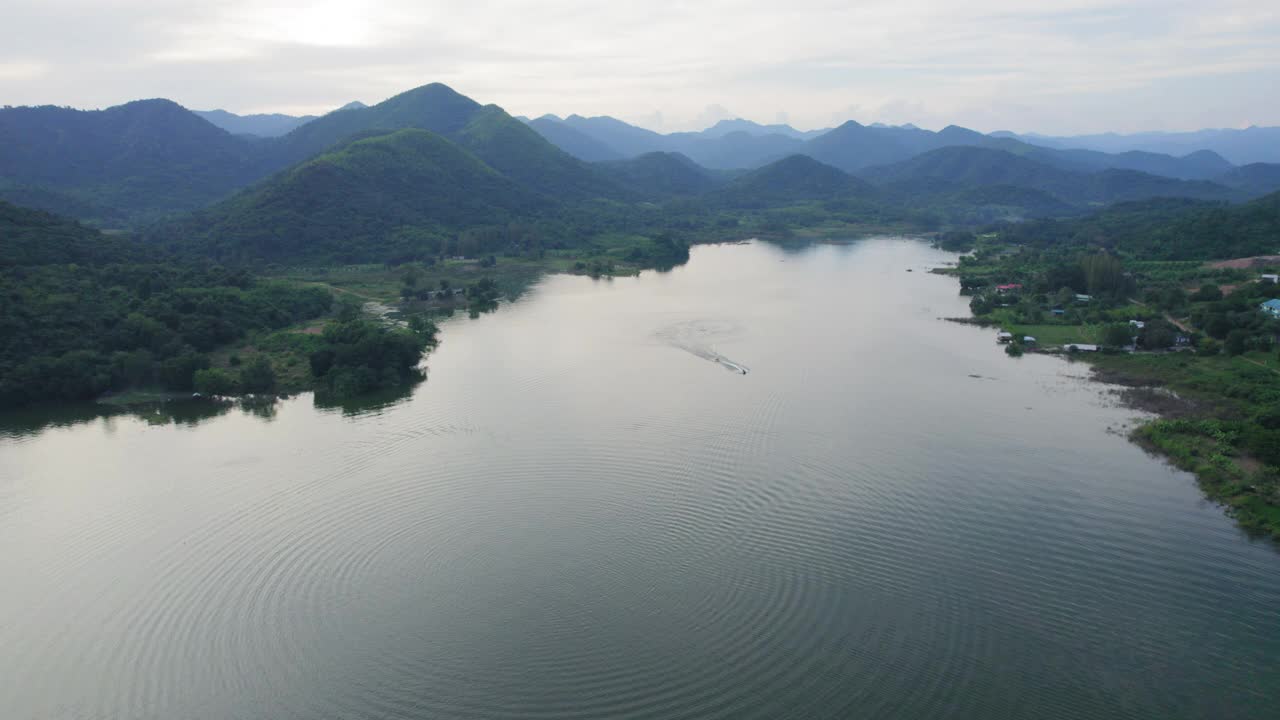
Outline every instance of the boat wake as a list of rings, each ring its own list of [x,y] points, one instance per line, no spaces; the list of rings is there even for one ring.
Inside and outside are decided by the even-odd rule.
[[[745,364],[728,358],[722,355],[710,345],[713,340],[725,339],[739,332],[739,327],[726,322],[702,320],[695,320],[674,324],[661,329],[654,334],[666,344],[685,351],[695,356],[715,363],[731,371],[745,376],[750,370]]]

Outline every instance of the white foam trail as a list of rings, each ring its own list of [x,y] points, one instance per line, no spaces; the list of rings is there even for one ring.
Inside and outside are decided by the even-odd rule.
[[[722,338],[736,332],[737,328],[729,323],[708,321],[688,321],[661,328],[655,335],[668,344],[701,358],[718,364],[731,371],[744,375],[749,372],[749,368],[741,363],[722,356],[709,345],[709,340],[717,337]]]

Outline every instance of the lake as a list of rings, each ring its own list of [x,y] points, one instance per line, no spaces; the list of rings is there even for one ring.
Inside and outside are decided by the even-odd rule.
[[[1273,718],[1280,703],[1280,554],[1271,543],[1251,541],[1182,474],[1124,439],[1137,414],[1118,406],[1083,366],[1047,356],[1006,357],[990,330],[942,321],[968,312],[954,279],[926,272],[956,258],[916,240],[877,238],[788,248],[758,242],[696,247],[687,266],[632,278],[550,277],[496,313],[444,322],[441,346],[428,357],[429,379],[409,393],[362,407],[319,408],[308,394],[253,412],[194,408],[99,417],[79,411],[7,416],[0,432],[0,704],[5,718],[975,718]]]

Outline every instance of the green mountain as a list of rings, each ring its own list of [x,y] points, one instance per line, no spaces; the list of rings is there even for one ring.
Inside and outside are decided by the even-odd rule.
[[[825,165],[806,155],[793,155],[739,176],[711,195],[719,202],[730,207],[747,208],[759,208],[813,201],[845,199],[853,197],[874,197],[877,191],[864,181],[849,175],[834,167]]]
[[[53,107],[0,108],[0,197],[105,224],[129,224],[205,207],[281,169],[305,161],[353,139],[410,128],[425,129],[448,138],[533,192],[569,199],[622,196],[624,192],[590,166],[559,149],[494,105],[484,106],[437,83],[411,90],[371,107],[352,105],[305,123],[281,138],[255,138],[233,135],[167,99],[139,101],[101,111],[82,111]]]
[[[168,100],[142,100],[99,111],[81,111],[51,106],[0,108],[0,197],[22,198],[17,192],[65,198],[64,204],[84,203],[86,207],[103,206],[134,217],[198,208],[223,197],[264,174],[262,147],[227,133]]]
[[[621,189],[591,166],[571,156],[548,142],[535,131],[493,104],[480,108],[462,128],[448,137],[498,171],[536,192],[563,200],[602,197],[621,198],[624,193]]]
[[[496,105],[482,105],[442,84],[433,83],[406,92],[372,106],[331,113],[298,128],[280,140],[276,157],[277,164],[283,165],[302,161],[352,138],[411,128],[427,130],[452,140],[513,180],[527,184],[532,191],[563,198],[585,198],[599,196],[616,196],[621,192],[586,164],[553,145],[528,126],[512,117]]]
[[[851,173],[865,167],[901,161],[921,151],[912,141],[918,141],[925,131],[916,131],[900,133],[890,132],[893,128],[878,128],[865,126],[853,121],[849,121],[808,142],[804,146],[803,152],[821,162]]]
[[[663,199],[681,196],[697,195],[707,191],[719,184],[719,178],[687,157],[676,153],[653,152],[629,159],[597,164],[599,170],[627,189],[646,199]]]
[[[432,83],[405,92],[372,106],[350,109],[325,115],[297,128],[283,137],[278,144],[279,162],[286,165],[313,157],[357,135],[370,134],[376,131],[389,132],[409,128],[429,130],[439,135],[450,136],[460,131],[483,108],[480,104],[442,84]]]
[[[199,254],[223,261],[348,262],[385,259],[397,255],[433,254],[444,237],[464,228],[499,224],[550,206],[549,200],[523,188],[453,142],[425,130],[408,129],[355,141],[287,170],[225,202],[196,215],[190,221],[157,229],[152,236],[187,254]]]

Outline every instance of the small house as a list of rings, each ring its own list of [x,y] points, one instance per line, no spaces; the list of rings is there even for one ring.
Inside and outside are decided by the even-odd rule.
[[[1013,293],[1021,291],[1023,286],[1017,283],[1013,283],[1009,284],[996,285],[996,289],[998,293],[1003,294]]]
[[[1055,316],[1061,316],[1065,315],[1065,310],[1061,308],[1052,308],[1051,313]]]
[[[1028,336],[1024,336],[1022,340],[1024,344],[1029,345],[1036,344],[1037,340],[1034,336]]]
[[[997,341],[1000,343],[1010,343],[1013,339],[1013,334],[1007,331],[1002,331],[997,332]]]
[[[1141,330],[1145,328],[1145,322],[1138,320],[1130,320],[1129,324],[1136,329]]]
[[[1260,309],[1274,318],[1280,318],[1280,299],[1270,299],[1260,305]]]
[[[1085,294],[1076,294],[1075,299],[1077,302],[1086,303],[1090,302],[1092,298],[1091,295]]]
[[[1280,274],[1262,274],[1260,277],[1260,281],[1265,283],[1280,284]]]

